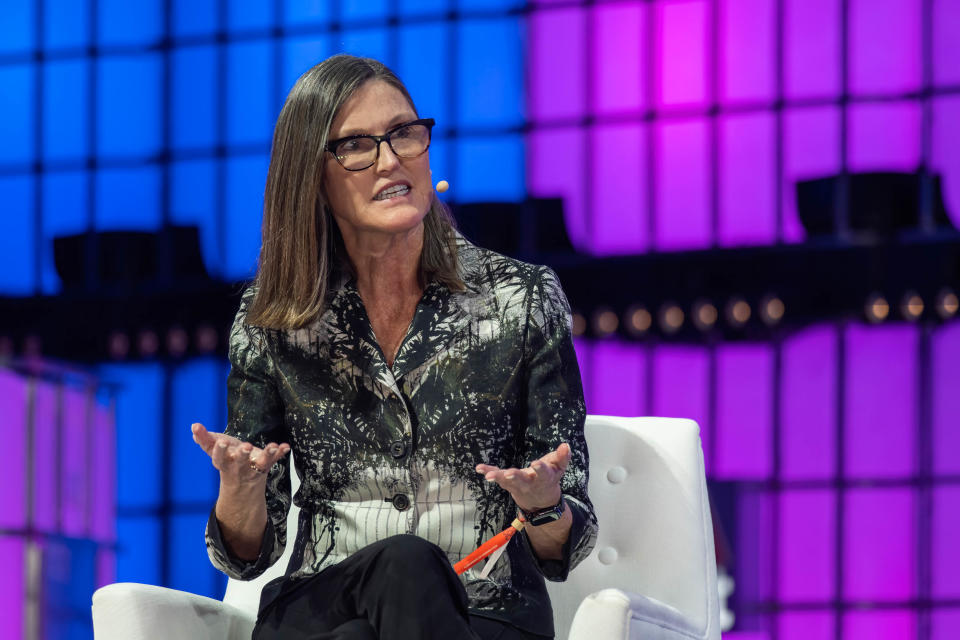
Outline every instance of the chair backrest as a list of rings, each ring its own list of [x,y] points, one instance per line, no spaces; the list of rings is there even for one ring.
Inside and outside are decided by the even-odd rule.
[[[557,638],[566,638],[574,613],[585,596],[604,588],[618,588],[647,596],[678,610],[699,629],[715,629],[719,638],[719,613],[712,525],[706,489],[698,425],[691,420],[662,418],[625,418],[588,415],[585,431],[591,457],[589,492],[599,518],[599,534],[595,551],[576,568],[565,583],[547,583],[553,605]],[[256,611],[262,586],[283,574],[290,557],[297,528],[299,509],[292,505],[288,519],[288,545],[282,558],[262,576],[250,582],[229,579],[224,601],[243,610]],[[294,472],[292,482],[294,492],[300,483]]]
[[[631,418],[588,416],[585,432],[591,458],[588,490],[599,520],[599,533],[595,551],[578,566],[564,583],[548,583],[556,624],[557,638],[566,638],[576,609],[587,595],[605,588],[616,588],[646,596],[679,611],[705,637],[720,637],[718,596],[712,522],[707,494],[698,425],[692,420],[653,417]]]

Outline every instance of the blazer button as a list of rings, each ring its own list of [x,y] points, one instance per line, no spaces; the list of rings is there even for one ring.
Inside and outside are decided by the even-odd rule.
[[[393,506],[399,511],[404,511],[409,508],[410,504],[410,500],[408,496],[401,493],[399,493],[394,495],[392,499],[387,499],[387,501],[392,501]]]
[[[397,459],[402,458],[407,455],[407,445],[405,441],[401,440],[394,440],[390,445],[390,453],[393,457]]]

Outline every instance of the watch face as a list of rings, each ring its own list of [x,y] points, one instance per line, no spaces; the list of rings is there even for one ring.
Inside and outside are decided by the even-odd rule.
[[[552,510],[547,512],[538,514],[532,517],[529,523],[533,526],[537,526],[558,520],[562,515],[562,511],[556,510]]]

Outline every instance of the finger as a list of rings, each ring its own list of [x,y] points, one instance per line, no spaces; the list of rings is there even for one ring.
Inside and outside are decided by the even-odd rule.
[[[224,440],[219,442],[215,443],[210,454],[214,467],[220,470],[224,469],[227,460],[228,452],[228,445]]]
[[[500,471],[499,467],[492,465],[483,464],[479,464],[474,468],[478,473],[486,475],[488,473],[492,471]]]
[[[210,455],[212,448],[217,441],[216,436],[210,432],[200,423],[192,423],[191,428],[194,441]]]

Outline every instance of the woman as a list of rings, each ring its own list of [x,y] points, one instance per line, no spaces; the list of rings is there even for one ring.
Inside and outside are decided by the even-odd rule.
[[[375,60],[337,55],[304,73],[290,92],[276,125],[266,189],[262,248],[256,282],[245,294],[230,336],[229,418],[223,435],[193,425],[194,438],[221,473],[220,493],[206,530],[211,562],[233,578],[253,579],[278,559],[286,544],[285,521],[291,498],[288,452],[293,451],[301,486],[294,499],[301,509],[298,534],[287,576],[265,587],[254,638],[552,638],[552,614],[542,578],[561,580],[592,549],[597,525],[586,491],[588,455],[583,437],[584,403],[569,327],[569,308],[553,272],[546,268],[525,264],[476,247],[458,235],[432,188],[428,149],[433,121],[420,119],[406,89],[392,72]],[[479,565],[457,578],[450,566],[511,523],[519,510],[531,521],[484,576]]]

